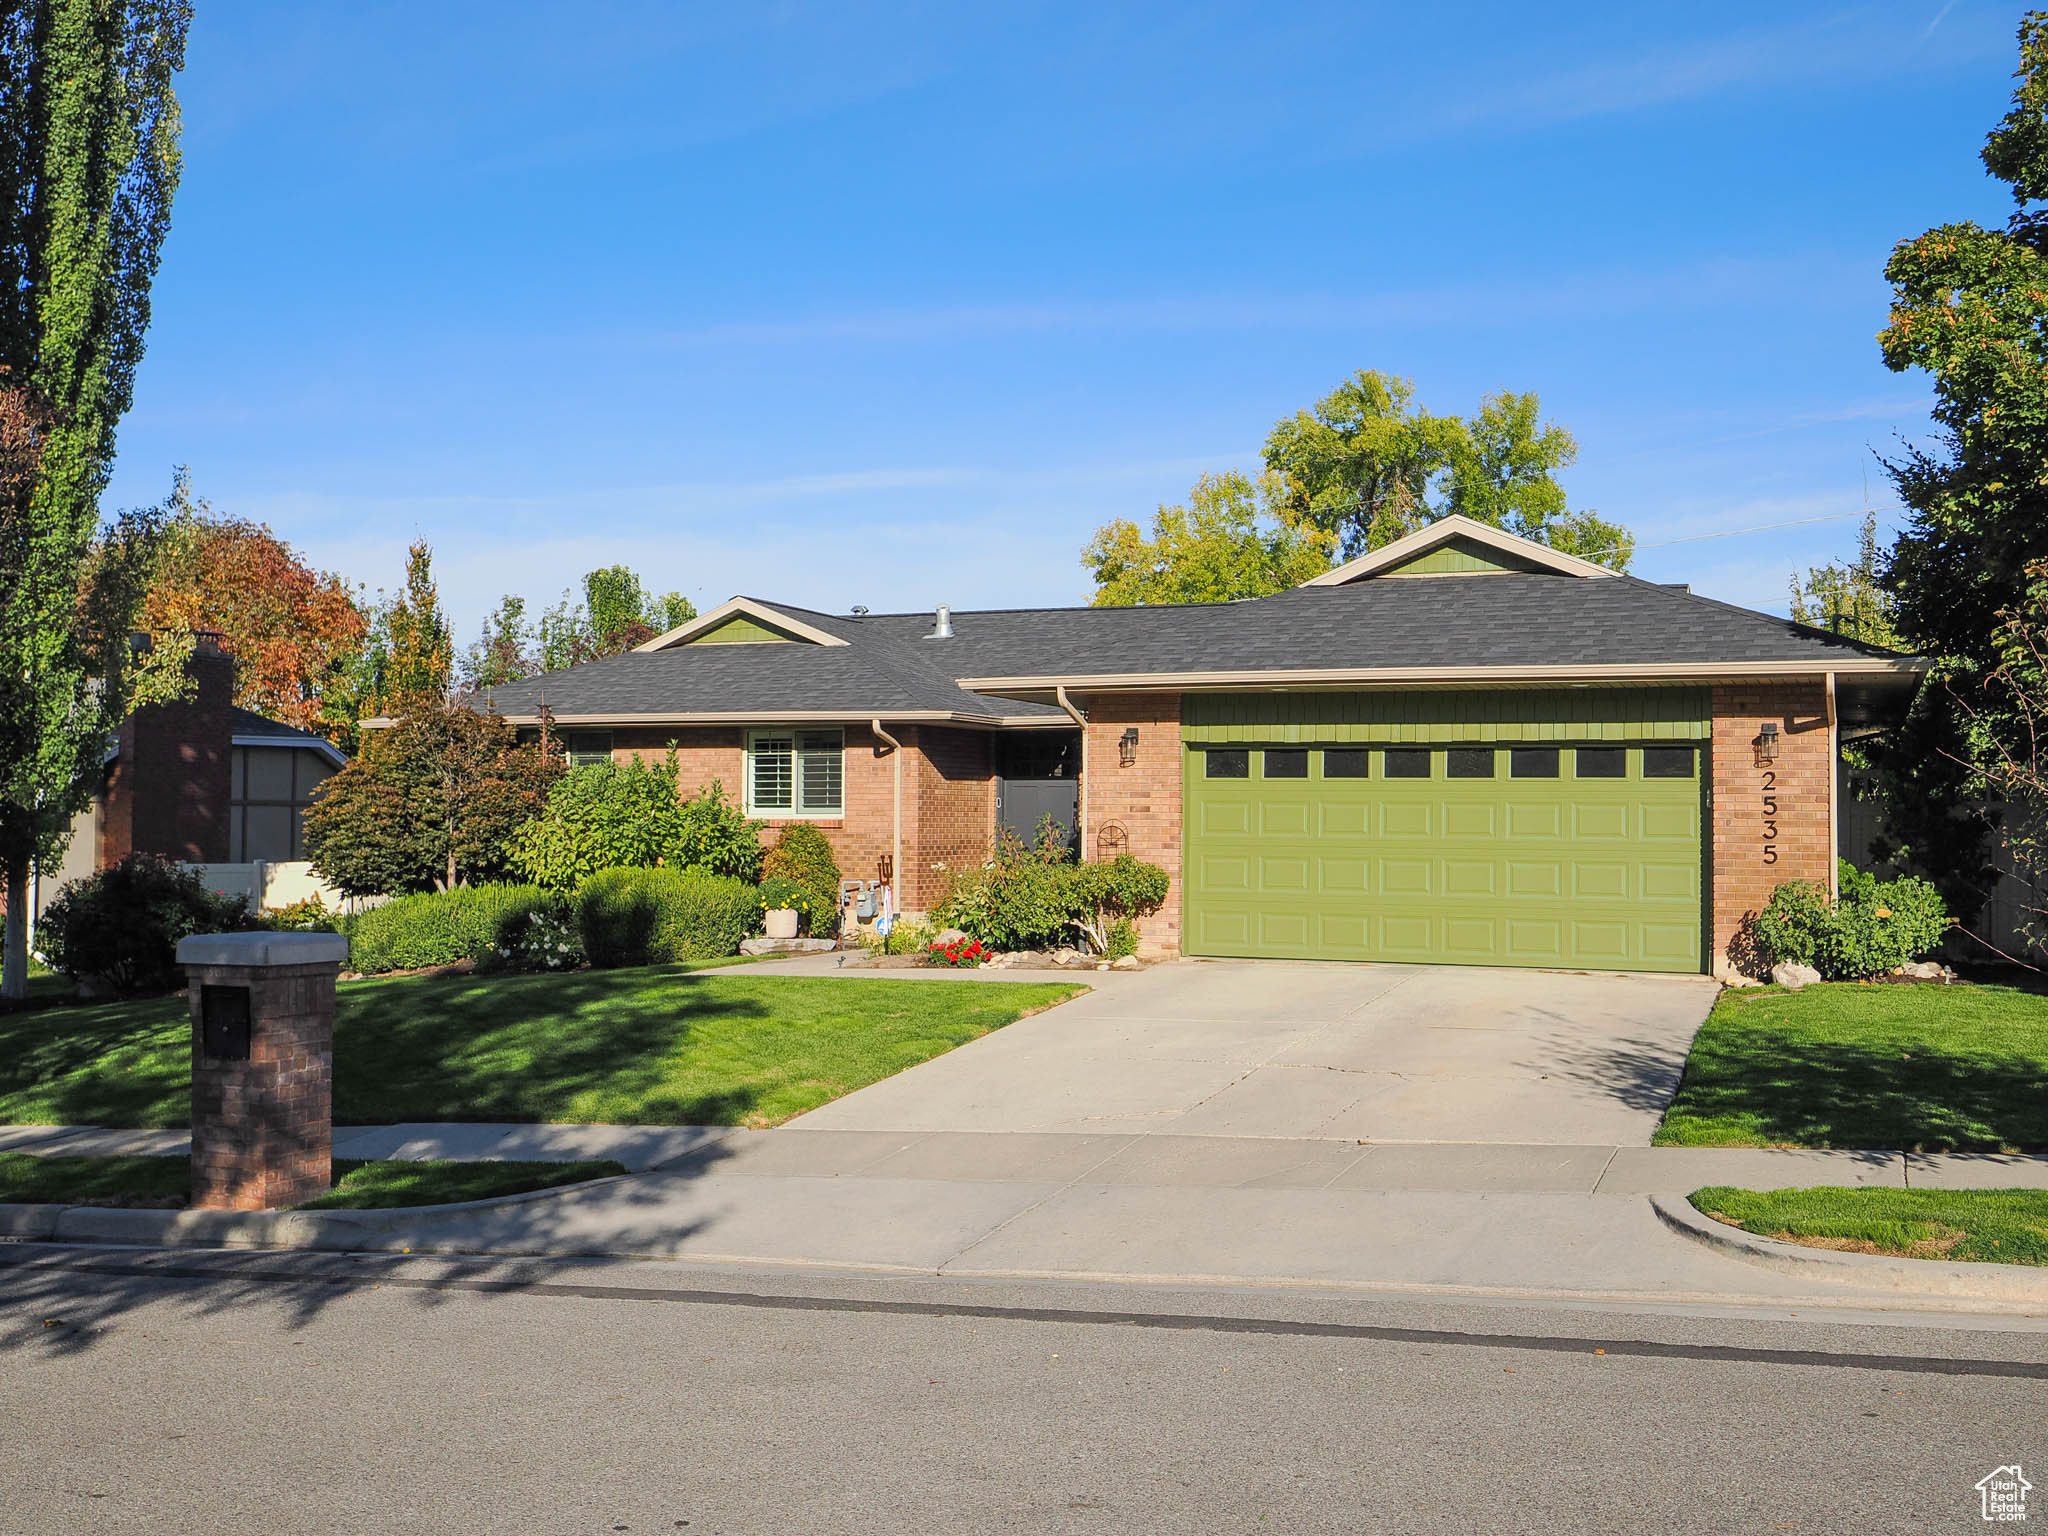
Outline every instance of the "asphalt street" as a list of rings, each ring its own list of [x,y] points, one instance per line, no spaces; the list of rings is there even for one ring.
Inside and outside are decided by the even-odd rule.
[[[2048,1469],[2048,1321],[1591,1309],[1584,1306],[1230,1288],[1062,1287],[657,1264],[427,1260],[14,1247],[0,1251],[0,1528],[6,1532],[557,1533],[1638,1531],[1880,1532],[1984,1529],[1972,1484],[2001,1463]]]

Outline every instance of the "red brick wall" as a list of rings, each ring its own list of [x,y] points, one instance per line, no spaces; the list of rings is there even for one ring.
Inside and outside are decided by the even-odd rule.
[[[122,722],[118,732],[119,753],[104,794],[100,848],[102,863],[112,863],[131,852],[148,852],[193,862],[225,862],[228,857],[234,662],[203,635],[188,666],[196,688],[191,699],[139,709]]]
[[[953,870],[983,862],[992,847],[996,798],[990,735],[956,728],[921,726],[905,738],[908,753],[905,764],[906,790],[905,870],[899,891],[906,910],[927,910],[944,896]],[[913,818],[911,785],[915,785]]]
[[[894,809],[892,756],[867,726],[850,725],[844,728],[843,818],[812,820],[831,842],[844,879],[879,879],[881,858],[892,851]],[[693,795],[714,779],[721,781],[730,799],[744,804],[744,726],[622,728],[614,732],[614,759],[636,756],[651,762],[664,761],[670,742],[676,742],[680,772],[679,787],[683,796]],[[905,761],[905,863],[915,867],[913,829],[915,791],[912,764]],[[763,829],[763,844],[772,847],[786,821],[767,819]],[[906,744],[906,756],[913,756],[913,732],[907,727],[891,732]]]
[[[325,1192],[331,1185],[332,1030],[336,965],[188,967],[188,1004],[192,1028],[191,1147],[192,1205],[197,1208],[257,1210],[293,1206]],[[201,1016],[202,987],[208,984],[246,986],[250,992],[251,1051],[247,1059],[216,1059],[204,1055]]]
[[[1104,826],[1114,821],[1126,830],[1131,854],[1165,868],[1172,880],[1167,901],[1158,913],[1138,921],[1142,952],[1148,955],[1178,952],[1181,940],[1182,758],[1179,693],[1078,695],[1073,700],[1087,716],[1083,786],[1083,857],[1095,858]],[[1140,731],[1135,763],[1122,766],[1117,741],[1133,725]]]
[[[1710,928],[1714,971],[1743,970],[1755,975],[1756,965],[1737,940],[1747,919],[1760,911],[1778,885],[1795,878],[1830,884],[1834,857],[1831,809],[1835,778],[1824,683],[1803,681],[1717,684],[1713,690]],[[1755,762],[1755,744],[1765,721],[1775,722],[1780,732],[1775,762],[1765,769]]]

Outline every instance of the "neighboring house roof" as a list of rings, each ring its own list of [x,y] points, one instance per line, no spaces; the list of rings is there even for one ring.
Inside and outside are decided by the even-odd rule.
[[[493,703],[512,718],[537,716],[542,696],[562,722],[861,718],[877,715],[994,724],[1062,724],[1068,717],[1051,702],[1017,699],[1061,688],[1401,685],[1670,681],[1726,676],[1834,673],[1878,686],[1911,683],[1924,663],[1792,622],[1609,571],[1461,518],[1450,518],[1291,591],[1260,599],[1215,604],[955,611],[950,638],[931,638],[932,614],[836,615],[741,597],[631,653],[492,690]],[[776,643],[706,643],[736,618],[777,628]]]
[[[237,746],[289,747],[316,750],[337,766],[345,765],[346,757],[333,744],[317,734],[285,723],[276,721],[237,706],[230,710],[231,745]]]

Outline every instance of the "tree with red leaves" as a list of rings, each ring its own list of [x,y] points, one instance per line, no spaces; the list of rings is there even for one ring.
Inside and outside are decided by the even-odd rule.
[[[341,576],[313,569],[266,525],[216,514],[205,500],[192,498],[186,473],[179,471],[174,491],[175,514],[144,604],[141,626],[154,632],[215,631],[236,663],[236,704],[264,716],[347,743],[353,742],[357,701],[349,682],[349,669],[364,640],[368,623]]]

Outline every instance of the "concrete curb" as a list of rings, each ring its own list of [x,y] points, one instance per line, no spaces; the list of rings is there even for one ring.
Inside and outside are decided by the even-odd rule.
[[[1654,1195],[1649,1198],[1654,1212],[1669,1230],[1727,1257],[1781,1273],[1862,1289],[2034,1304],[2048,1309],[2048,1269],[2029,1266],[1917,1259],[1834,1251],[1756,1235],[1703,1214],[1681,1196]]]
[[[94,1243],[171,1248],[303,1248],[342,1251],[428,1251],[432,1242],[419,1227],[444,1216],[480,1214],[621,1183],[643,1175],[630,1173],[476,1201],[367,1210],[277,1211],[158,1210],[40,1204],[0,1204],[0,1240],[23,1242]]]

